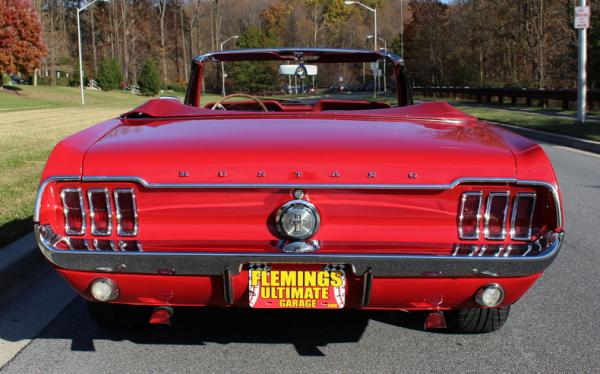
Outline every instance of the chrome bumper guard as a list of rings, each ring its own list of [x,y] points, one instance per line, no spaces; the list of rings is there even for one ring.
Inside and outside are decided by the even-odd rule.
[[[350,266],[355,275],[363,275],[368,272],[376,277],[518,277],[532,275],[541,272],[550,265],[558,253],[562,242],[562,234],[557,234],[555,239],[547,248],[537,255],[524,257],[478,257],[390,254],[335,254],[303,253],[224,253],[202,252],[111,252],[58,249],[51,245],[52,234],[50,229],[36,224],[34,228],[37,243],[43,255],[56,267],[68,270],[79,271],[136,274],[156,274],[222,276],[226,272],[238,275],[245,263],[294,263],[345,264]]]

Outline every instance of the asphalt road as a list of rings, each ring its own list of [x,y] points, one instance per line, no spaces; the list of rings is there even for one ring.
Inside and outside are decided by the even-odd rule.
[[[0,337],[7,345],[22,344],[27,346],[1,369],[4,373],[58,372],[63,373],[78,372],[255,372],[351,372],[379,371],[384,372],[600,372],[600,249],[596,237],[600,232],[600,157],[555,146],[545,146],[556,168],[562,188],[566,210],[566,242],[557,260],[529,292],[514,306],[507,324],[498,332],[481,335],[456,335],[447,333],[423,331],[419,319],[414,315],[397,312],[281,312],[241,310],[183,310],[178,312],[175,327],[152,326],[140,332],[108,333],[96,327],[88,316],[83,302],[75,297],[38,336],[25,320],[33,317],[20,314],[17,306],[13,312],[13,321],[24,319],[20,328],[0,328]],[[74,296],[55,275],[50,275],[33,290],[43,296],[25,295],[19,301],[26,310],[61,310],[57,305]],[[48,297],[53,292],[59,296]]]

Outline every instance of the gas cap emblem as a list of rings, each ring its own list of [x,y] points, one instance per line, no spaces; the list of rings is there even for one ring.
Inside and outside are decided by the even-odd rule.
[[[293,240],[304,240],[310,238],[318,231],[320,224],[320,216],[315,206],[308,201],[297,199],[288,202],[281,206],[276,216],[276,224],[278,232],[285,238]]]

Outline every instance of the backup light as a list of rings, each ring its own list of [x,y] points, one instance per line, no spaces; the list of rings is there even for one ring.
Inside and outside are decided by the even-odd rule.
[[[490,284],[479,289],[475,296],[475,301],[480,305],[487,307],[495,307],[501,304],[504,298],[504,291],[502,287],[498,284]]]
[[[110,279],[106,278],[98,278],[93,280],[90,286],[90,292],[93,298],[101,302],[106,302],[116,300],[119,296],[119,290],[116,283]]]

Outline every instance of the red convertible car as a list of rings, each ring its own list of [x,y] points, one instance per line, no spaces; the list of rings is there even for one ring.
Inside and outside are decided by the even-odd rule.
[[[559,187],[552,167],[542,148],[526,138],[464,114],[445,103],[414,103],[402,59],[392,53],[341,49],[252,49],[209,53],[195,58],[184,102],[171,98],[154,99],[129,112],[68,137],[54,147],[43,173],[35,207],[35,231],[40,250],[66,281],[88,302],[90,313],[97,323],[108,328],[125,327],[144,316],[150,323],[169,323],[177,306],[337,309],[385,309],[423,312],[426,326],[470,333],[495,331],[505,323],[511,305],[517,302],[555,258],[564,239]],[[267,98],[238,93],[200,104],[208,82],[221,89],[220,63],[232,65],[230,79],[244,69],[261,76],[252,64],[267,66],[278,80],[272,86],[312,79],[318,71],[330,72],[334,78],[314,81],[316,92]],[[377,68],[379,60],[387,63],[387,86],[396,92],[373,100],[373,91],[333,93],[324,88],[334,81],[360,79],[361,65]],[[222,89],[239,88],[227,80]],[[381,82],[366,89],[381,91]]]

